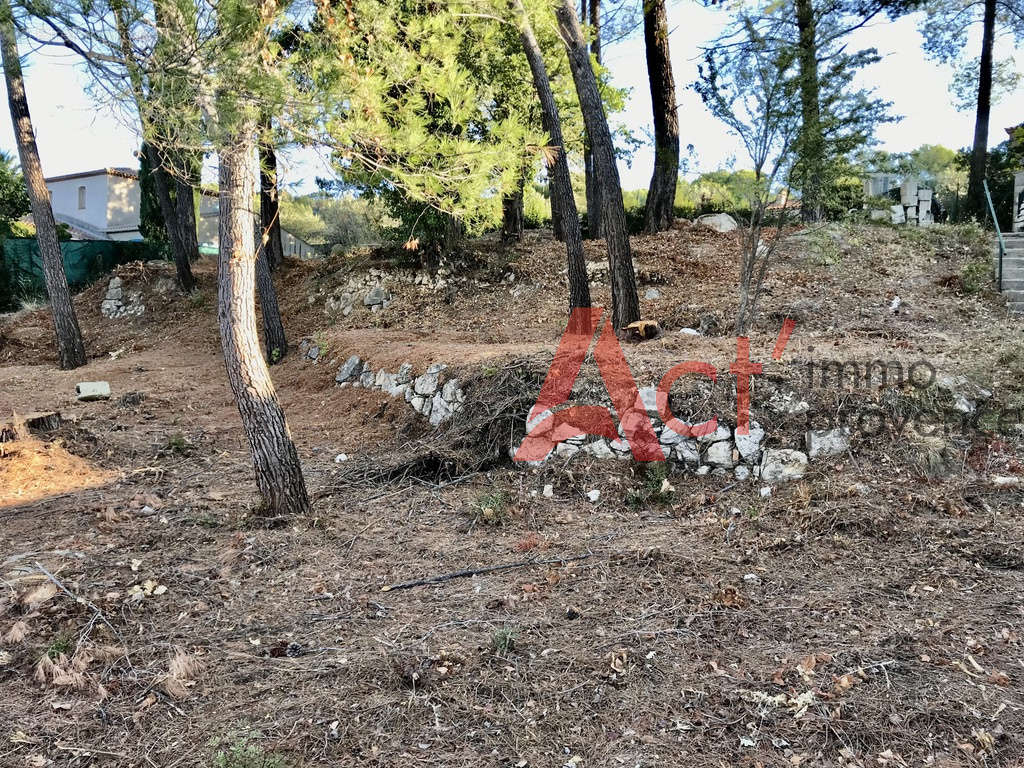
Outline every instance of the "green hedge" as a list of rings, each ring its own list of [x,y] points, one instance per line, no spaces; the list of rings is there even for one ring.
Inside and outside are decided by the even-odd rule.
[[[166,258],[165,250],[147,242],[123,241],[64,241],[60,243],[65,271],[70,288],[74,290],[82,288],[120,264]],[[11,238],[4,239],[0,245],[0,311],[16,309],[19,301],[27,298],[46,297],[45,285],[39,248],[35,238]]]

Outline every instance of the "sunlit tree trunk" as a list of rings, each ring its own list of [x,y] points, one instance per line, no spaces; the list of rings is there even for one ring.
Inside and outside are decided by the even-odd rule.
[[[569,309],[592,306],[583,250],[581,228],[572,188],[558,108],[551,88],[550,81],[540,48],[521,2],[516,0],[516,9],[520,18],[520,35],[542,109],[542,124],[549,137],[554,153],[549,159],[550,189],[553,212],[557,210],[560,218],[563,236],[566,244],[569,291]]]
[[[262,498],[262,515],[272,518],[306,514],[311,510],[299,458],[259,345],[254,298],[257,269],[255,214],[252,207],[257,195],[258,170],[256,162],[255,125],[243,124],[219,153],[220,216],[219,295],[219,324],[228,379],[236,400],[253,459],[257,484]]]
[[[967,197],[967,215],[983,220],[987,207],[983,186],[987,165],[987,146],[989,129],[993,70],[993,49],[997,0],[984,0],[983,30],[975,127],[973,145],[970,161]]]
[[[603,234],[601,206],[602,180],[596,173],[591,140],[587,130],[584,140],[584,170],[585,192],[587,207],[587,237],[591,239],[600,238]],[[589,21],[593,35],[590,47],[590,52],[599,64],[601,60],[600,25],[600,0],[581,0],[580,20]]]
[[[23,174],[26,184],[42,262],[46,290],[49,298],[56,340],[58,362],[62,369],[71,369],[84,365],[87,361],[81,333],[70,294],[49,196],[42,170],[30,115],[17,45],[13,16],[9,2],[2,0],[0,4],[0,48],[6,83],[10,111]]]
[[[560,34],[564,41],[582,113],[591,142],[596,174],[603,190],[600,203],[603,230],[608,254],[612,296],[612,311],[614,327],[620,329],[640,318],[639,304],[620,181],[612,139],[586,44],[571,0],[562,0],[554,7]]]
[[[644,26],[645,48],[653,110],[655,163],[645,207],[645,232],[654,233],[668,229],[672,224],[679,165],[679,130],[675,86],[670,57],[665,0],[644,0]]]

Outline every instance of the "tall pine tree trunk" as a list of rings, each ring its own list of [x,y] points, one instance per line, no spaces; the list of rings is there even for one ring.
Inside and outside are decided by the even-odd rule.
[[[175,264],[177,280],[181,289],[187,293],[194,289],[195,283],[191,268],[191,261],[198,257],[198,243],[195,229],[194,210],[189,214],[192,222],[192,232],[190,240],[182,224],[182,214],[176,202],[178,181],[170,164],[167,160],[168,147],[159,152],[152,142],[147,141],[144,145],[153,174],[155,191],[168,235]],[[143,72],[135,56],[128,26],[128,11],[123,0],[116,0],[110,4],[132,93],[144,134],[152,127],[150,109],[147,102]],[[191,187],[188,198],[191,205]]]
[[[547,166],[549,189],[549,199],[553,236],[560,242],[565,242],[565,232],[564,215],[559,206],[560,194],[556,192],[555,187],[558,183],[555,179],[554,166],[553,162],[548,162]]]
[[[259,142],[260,226],[257,236],[257,286],[263,323],[265,349],[267,363],[273,365],[287,356],[288,346],[272,274],[283,261],[283,248],[280,228],[276,153],[269,135],[269,122],[264,122]]]
[[[261,513],[271,518],[306,514],[311,510],[299,459],[264,359],[261,354],[257,328],[254,295],[257,267],[255,217],[252,206],[257,194],[258,167],[256,163],[255,126],[243,124],[219,154],[220,218],[219,275],[219,326],[229,382],[237,403],[253,459],[257,484],[263,501]]]
[[[280,220],[280,211],[276,152],[269,133],[270,129],[269,120],[264,127],[264,134],[259,143],[260,163],[260,206],[262,233],[262,240],[267,256],[268,266],[271,271],[277,270],[284,258]]]
[[[801,183],[801,216],[804,222],[816,222],[822,218],[824,173],[824,138],[820,115],[820,89],[817,52],[817,28],[813,0],[795,0],[798,31],[798,73],[802,120],[798,144],[798,159]]]
[[[182,251],[182,263],[189,265],[199,258],[198,237],[195,202],[195,188],[190,180],[176,174],[174,178],[175,192],[175,220],[178,228]],[[190,265],[187,276],[192,279]]]
[[[520,36],[529,65],[542,110],[542,125],[548,135],[555,154],[549,159],[550,187],[553,214],[557,209],[560,218],[566,246],[569,290],[569,312],[578,307],[591,307],[591,300],[583,250],[581,229],[570,177],[559,113],[541,51],[521,1],[516,0],[516,10],[520,17]]]
[[[167,232],[176,269],[176,277],[182,291],[189,292],[196,286],[191,269],[189,255],[186,245],[182,240],[182,229],[176,200],[172,198],[171,192],[177,183],[167,169],[161,155],[152,144],[147,142],[145,146],[153,176],[156,195]]]
[[[524,192],[526,181],[527,167],[524,159],[519,175],[516,177],[515,187],[509,194],[503,195],[502,204],[503,211],[501,237],[505,243],[519,242],[522,238],[524,227]]]
[[[9,106],[23,174],[27,187],[39,250],[41,255],[46,290],[49,298],[56,340],[58,362],[61,369],[74,369],[87,363],[84,345],[70,294],[49,196],[41,166],[24,85],[11,6],[7,0],[0,3],[0,48],[8,95]]]
[[[974,138],[970,163],[967,196],[967,215],[983,221],[987,207],[983,186],[987,165],[987,147],[989,128],[993,71],[993,52],[994,32],[997,0],[984,0],[983,32]]]
[[[602,183],[596,172],[591,141],[589,131],[585,131],[584,144],[584,163],[585,191],[587,207],[587,237],[591,239],[601,238],[603,234],[601,201]],[[581,0],[581,9],[580,20],[589,21],[593,35],[590,47],[590,52],[599,64],[601,60],[600,27],[600,0]]]
[[[674,215],[674,202],[679,166],[679,130],[675,86],[670,57],[665,0],[644,0],[644,26],[645,48],[654,119],[655,162],[645,207],[645,233],[655,233],[670,228]]]
[[[267,251],[259,246],[257,252],[256,279],[263,325],[266,362],[271,365],[281,361],[287,354],[288,346]]]
[[[555,12],[560,34],[565,45],[582,113],[591,142],[595,168],[595,178],[602,190],[600,198],[601,218],[608,255],[612,295],[612,311],[614,327],[620,329],[640,318],[639,304],[620,181],[612,139],[591,62],[572,0],[559,0]]]

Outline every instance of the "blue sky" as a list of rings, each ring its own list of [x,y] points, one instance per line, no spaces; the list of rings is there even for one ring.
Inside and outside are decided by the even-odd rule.
[[[87,79],[73,55],[52,48],[30,53],[27,59],[26,83],[44,171],[48,176],[108,166],[138,166],[133,154],[138,145],[137,132],[107,106],[95,102],[86,91]],[[924,58],[915,15],[892,22],[881,20],[856,32],[850,47],[877,47],[884,60],[862,74],[864,83],[877,85],[878,95],[893,102],[895,112],[905,117],[898,123],[881,126],[877,134],[882,148],[892,151],[906,151],[926,143],[956,148],[969,145],[973,137],[973,112],[957,112],[951,104],[952,70]],[[689,86],[696,76],[700,45],[714,39],[728,19],[726,12],[687,0],[669,4],[670,43],[677,87],[682,145],[695,144],[697,160],[691,165],[689,174],[716,169],[734,161],[737,167],[745,166],[740,146],[706,110]],[[605,49],[605,61],[617,86],[630,89],[626,110],[612,119],[631,128],[640,138],[649,136],[651,115],[641,32]],[[312,191],[315,176],[330,174],[322,157],[314,151],[290,152],[283,159],[283,180],[295,192]],[[1005,140],[1004,128],[1021,122],[1022,93],[1017,92],[993,107],[989,145]],[[638,150],[630,165],[621,165],[623,186],[630,189],[647,187],[654,157],[649,145]],[[0,148],[15,152],[12,129],[6,111],[0,119]],[[996,54],[1013,52],[1003,43]],[[979,41],[972,40],[969,49],[976,53]],[[21,42],[23,56],[29,50],[26,42]]]

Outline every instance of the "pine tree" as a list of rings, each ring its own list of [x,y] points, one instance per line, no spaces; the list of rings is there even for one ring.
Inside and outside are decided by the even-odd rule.
[[[45,285],[49,299],[56,340],[58,362],[62,369],[71,369],[85,365],[87,361],[83,340],[69,290],[48,191],[41,166],[28,104],[17,43],[14,19],[10,3],[6,0],[0,0],[0,48],[8,96],[9,106],[23,174],[26,182],[37,239],[42,260]]]

